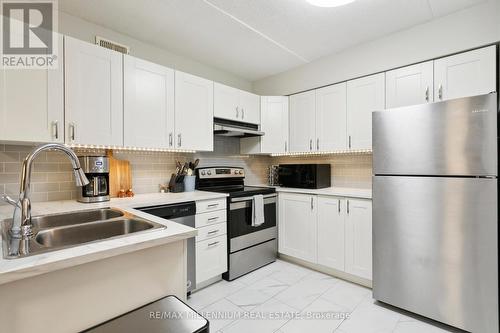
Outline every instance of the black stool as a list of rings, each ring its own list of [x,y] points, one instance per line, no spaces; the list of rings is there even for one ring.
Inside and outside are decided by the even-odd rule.
[[[174,296],[168,296],[136,309],[84,331],[87,333],[209,333],[209,322],[190,307]]]

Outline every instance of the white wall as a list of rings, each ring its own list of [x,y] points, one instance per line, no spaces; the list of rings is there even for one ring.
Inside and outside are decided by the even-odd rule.
[[[356,46],[336,54],[328,56],[297,68],[254,82],[253,86],[254,92],[263,95],[286,95],[338,82],[422,61],[431,59],[500,41],[500,0],[491,0],[481,5],[475,6],[418,26],[388,36],[374,41]]]
[[[73,37],[82,40],[94,43],[96,35],[130,46],[130,54],[146,60],[186,72],[219,82],[248,91],[252,91],[252,86],[251,82],[235,75],[219,69],[203,64],[191,59],[177,55],[168,51],[140,41],[128,36],[84,20],[63,12],[59,12],[59,32]]]

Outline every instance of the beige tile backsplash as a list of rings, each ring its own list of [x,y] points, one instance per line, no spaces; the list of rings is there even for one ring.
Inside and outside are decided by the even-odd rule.
[[[267,183],[268,167],[273,164],[286,163],[330,163],[332,167],[332,185],[337,186],[343,186],[367,188],[371,187],[371,179],[372,159],[370,154],[358,155],[333,155],[322,157],[315,156],[303,157],[276,157],[245,155],[239,155],[239,139],[234,138],[216,137],[214,146],[215,152],[189,154],[181,153],[139,152],[115,151],[114,156],[119,159],[129,160],[132,168],[133,187],[134,193],[149,193],[159,191],[159,183],[168,183],[171,174],[175,169],[175,160],[186,161],[200,158],[200,166],[238,166],[246,169],[246,184],[260,184]],[[63,154],[56,152],[47,152],[38,156],[35,162],[32,177],[32,201],[46,201],[75,199],[77,194],[71,170],[71,164]],[[23,159],[34,146],[28,146],[0,144],[0,194],[18,196],[21,165]],[[89,151],[81,150],[76,153],[82,155],[104,154],[104,151]]]

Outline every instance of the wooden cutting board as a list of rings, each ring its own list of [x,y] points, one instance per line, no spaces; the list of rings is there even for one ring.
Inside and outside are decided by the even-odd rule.
[[[132,189],[132,182],[130,162],[125,160],[120,160],[113,157],[113,150],[107,150],[106,154],[109,159],[109,166],[110,172],[109,177],[110,197],[114,198],[118,196],[119,191],[122,189],[126,191],[129,189]]]

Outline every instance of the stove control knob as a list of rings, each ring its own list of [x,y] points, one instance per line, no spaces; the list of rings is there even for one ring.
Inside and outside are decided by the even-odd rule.
[[[208,172],[207,170],[207,174],[210,175],[213,173],[209,170]]]
[[[201,171],[201,174],[202,176],[205,175],[205,171]]]

